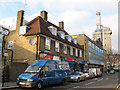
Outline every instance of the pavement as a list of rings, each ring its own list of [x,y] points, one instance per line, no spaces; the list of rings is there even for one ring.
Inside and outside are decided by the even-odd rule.
[[[5,82],[3,88],[2,86],[2,90],[9,89],[14,89],[19,87],[17,85],[16,82]]]

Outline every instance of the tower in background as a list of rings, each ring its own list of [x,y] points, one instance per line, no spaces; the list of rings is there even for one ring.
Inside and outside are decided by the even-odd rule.
[[[107,51],[107,54],[111,54],[111,36],[112,32],[109,27],[105,27],[101,25],[101,15],[100,17],[101,13],[100,12],[96,12],[97,22],[97,30],[96,28],[95,33],[94,31],[92,37],[94,41],[101,41],[104,49]]]

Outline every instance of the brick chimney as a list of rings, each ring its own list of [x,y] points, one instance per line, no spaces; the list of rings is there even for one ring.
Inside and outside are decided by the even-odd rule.
[[[16,30],[17,31],[19,32],[20,26],[24,25],[23,24],[24,12],[25,11],[21,10],[19,12],[18,10],[17,17]]]
[[[41,17],[45,20],[47,21],[47,17],[48,11],[47,13],[44,9],[42,12],[41,10]]]
[[[62,29],[64,29],[64,22],[62,21],[59,22],[59,27]]]

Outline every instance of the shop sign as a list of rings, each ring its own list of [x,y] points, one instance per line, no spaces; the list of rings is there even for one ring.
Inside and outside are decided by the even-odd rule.
[[[53,55],[49,54],[43,54],[43,59],[47,59],[54,60],[60,60],[60,57],[58,56]]]
[[[88,62],[87,61],[78,59],[77,60],[76,59],[77,63],[83,64]]]
[[[66,59],[64,60],[71,61],[75,62],[75,59],[68,58],[64,58]]]

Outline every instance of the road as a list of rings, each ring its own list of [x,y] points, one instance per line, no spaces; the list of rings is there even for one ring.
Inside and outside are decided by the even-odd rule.
[[[97,89],[95,88],[102,88],[102,90],[105,89],[110,88],[113,90],[115,90],[115,88],[116,88],[118,84],[118,79],[119,81],[118,77],[118,73],[114,73],[116,74],[103,74],[103,76],[98,78],[88,79],[86,81],[76,82],[68,82],[67,85],[55,85],[43,87],[45,88],[42,90],[47,90],[52,89],[50,90],[55,89],[56,90],[56,89],[71,90],[80,89],[81,87],[81,90],[88,89],[86,90],[90,89],[91,90],[93,88],[95,90]],[[34,89],[29,89],[23,88],[25,89],[21,88],[23,89],[19,88],[14,89],[17,90],[32,90]],[[114,89],[112,89],[113,87]],[[13,90],[12,88],[11,90]],[[109,90],[111,89],[107,89]]]

